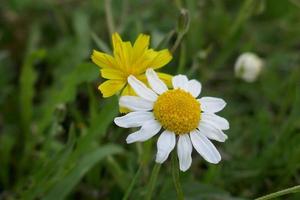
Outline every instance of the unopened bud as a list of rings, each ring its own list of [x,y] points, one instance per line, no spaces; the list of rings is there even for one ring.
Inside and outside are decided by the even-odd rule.
[[[178,32],[181,33],[185,34],[188,30],[189,28],[190,20],[189,13],[187,9],[182,8],[180,11],[180,15],[178,19]]]
[[[264,63],[262,59],[255,54],[250,52],[246,52],[246,53],[241,54],[238,58],[235,64],[235,76],[244,80],[247,82],[254,82],[260,74],[262,70]]]

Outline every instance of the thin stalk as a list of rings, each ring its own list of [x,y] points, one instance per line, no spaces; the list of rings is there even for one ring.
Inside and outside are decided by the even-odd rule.
[[[236,47],[238,40],[237,33],[238,35],[239,31],[245,22],[250,18],[253,13],[254,8],[254,4],[258,1],[256,0],[245,0],[243,3],[242,7],[239,12],[232,24],[232,25],[227,35],[224,39],[224,45],[223,49],[224,49],[214,62],[213,64],[213,68],[219,68],[224,65],[225,61],[231,56]]]
[[[242,6],[242,7],[239,12],[237,17],[232,25],[230,30],[229,33],[227,41],[231,41],[229,40],[237,33],[240,28],[244,23],[252,14],[254,10],[254,5],[256,1],[257,0],[245,0]]]
[[[124,196],[122,200],[127,200],[129,197],[135,185],[137,180],[140,175],[142,168],[143,164],[141,163],[137,171],[134,176],[134,177],[131,182],[127,190],[126,191]]]
[[[128,184],[127,180],[129,180],[126,175],[124,170],[123,170],[119,164],[112,156],[108,156],[107,161],[108,169],[112,175],[115,179],[117,183],[122,189],[123,191],[127,191],[125,190],[128,189]],[[124,178],[119,178],[122,177]]]
[[[267,200],[277,198],[277,197],[292,193],[300,192],[300,185],[296,185],[298,186],[291,187],[277,192],[266,195],[255,199],[256,200]]]
[[[182,43],[180,47],[180,55],[178,67],[177,72],[177,74],[183,73],[186,62],[186,47],[185,42],[182,42]]]
[[[171,52],[173,55],[179,46],[183,38],[184,34],[179,33],[174,44],[171,49]]]
[[[113,18],[112,8],[111,5],[111,0],[105,0],[105,10],[106,20],[110,36],[115,32],[115,26]]]
[[[151,200],[152,198],[152,197],[155,187],[157,180],[158,175],[160,170],[161,164],[157,163],[156,162],[152,170],[150,180],[148,186],[148,190],[146,196],[146,200]]]
[[[177,195],[177,199],[180,200],[184,200],[184,196],[180,181],[179,172],[179,170],[178,161],[176,157],[176,153],[177,152],[173,151],[171,156],[172,162],[172,174],[173,180]]]

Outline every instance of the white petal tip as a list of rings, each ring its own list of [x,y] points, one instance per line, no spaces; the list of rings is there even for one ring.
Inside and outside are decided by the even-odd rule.
[[[148,68],[146,71],[146,73],[150,73],[154,71],[152,68]]]
[[[221,161],[221,157],[219,157],[209,160],[205,160],[208,162],[212,164],[217,164]]]
[[[129,144],[133,143],[134,141],[132,137],[128,136],[126,139],[126,143]]]
[[[118,122],[118,118],[115,118],[114,121],[115,124],[120,127],[120,124]]]
[[[129,81],[134,78],[136,78],[132,75],[129,75],[127,79]]]
[[[213,164],[218,164],[221,160],[222,159],[218,160],[209,162]]]
[[[164,162],[163,158],[157,156],[155,160],[156,163],[162,164]]]
[[[229,137],[225,134],[224,133],[225,137],[225,142],[228,138]]]
[[[122,123],[121,118],[122,117],[117,117],[114,119],[114,123],[118,126],[124,128],[129,128],[126,124]]]
[[[189,169],[189,167],[185,168],[181,168],[180,166],[180,171],[185,172]]]
[[[155,159],[156,162],[161,164],[165,162],[167,159],[169,157],[164,154],[161,154],[157,153],[156,156],[156,161]]]
[[[218,141],[221,142],[225,142],[228,138],[228,136],[224,134],[224,138],[222,138]]]

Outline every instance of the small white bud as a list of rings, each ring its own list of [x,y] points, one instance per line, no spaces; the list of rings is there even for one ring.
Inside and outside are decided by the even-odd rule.
[[[262,59],[255,54],[250,52],[246,52],[246,53],[241,54],[238,58],[235,64],[235,76],[244,80],[247,82],[254,82],[260,74],[262,70],[264,63]]]

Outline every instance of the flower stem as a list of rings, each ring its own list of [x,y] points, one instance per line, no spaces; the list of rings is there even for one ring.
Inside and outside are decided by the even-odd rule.
[[[152,170],[150,180],[148,186],[148,190],[146,196],[146,200],[150,200],[152,199],[152,195],[155,188],[155,183],[156,185],[158,175],[160,170],[161,164],[157,163],[156,162]]]
[[[134,187],[138,178],[140,175],[142,168],[143,164],[141,163],[136,173],[135,174],[135,175],[130,184],[127,190],[126,191],[126,192],[122,200],[127,200],[129,198],[130,194],[132,191],[132,190]]]
[[[180,182],[179,174],[179,170],[178,161],[176,158],[176,153],[177,152],[173,151],[171,156],[172,162],[172,174],[173,180],[177,195],[177,199],[180,200],[184,200],[184,196]]]
[[[105,8],[106,20],[110,36],[115,32],[115,26],[113,16],[111,4],[111,0],[105,0]]]
[[[292,193],[300,192],[300,185],[296,185],[298,186],[291,187],[277,192],[266,195],[255,199],[256,200],[266,200],[275,198],[281,196]]]

